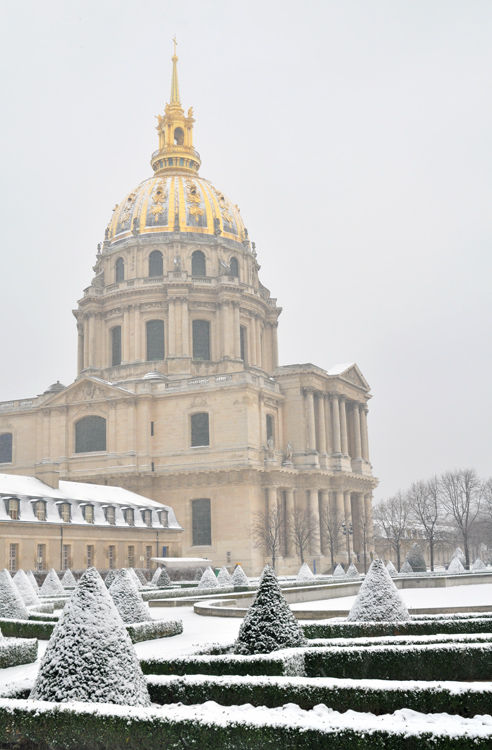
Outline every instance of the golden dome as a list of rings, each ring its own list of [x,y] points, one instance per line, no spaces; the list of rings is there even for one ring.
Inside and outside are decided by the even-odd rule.
[[[107,227],[105,240],[115,242],[130,236],[174,232],[220,236],[232,240],[242,242],[248,237],[237,206],[233,204],[207,180],[197,176],[201,162],[199,154],[193,147],[193,113],[191,107],[186,116],[180,102],[177,72],[176,42],[174,51],[170,102],[165,107],[165,114],[157,116],[158,122],[159,149],[152,154],[151,162],[155,175],[143,182],[125,197],[123,201],[114,208],[112,217]]]

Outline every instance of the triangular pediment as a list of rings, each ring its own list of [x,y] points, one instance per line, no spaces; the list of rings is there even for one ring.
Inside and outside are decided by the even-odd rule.
[[[359,368],[355,362],[343,365],[336,365],[328,370],[328,375],[339,377],[348,382],[365,391],[369,391],[370,387],[367,381],[366,381]]]
[[[44,402],[43,406],[57,406],[111,399],[120,398],[125,395],[132,396],[133,394],[125,389],[94,377],[85,377],[76,381],[62,391],[53,395]]]

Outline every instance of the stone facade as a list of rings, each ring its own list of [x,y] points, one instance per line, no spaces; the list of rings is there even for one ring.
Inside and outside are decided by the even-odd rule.
[[[210,183],[197,175],[201,159],[192,146],[193,119],[191,109],[186,117],[179,102],[175,56],[171,100],[159,122],[159,149],[151,156],[155,175],[130,192],[114,210],[96,259],[94,278],[75,310],[78,335],[78,377],[66,388],[57,384],[37,398],[0,404],[0,434],[12,434],[11,460],[0,465],[0,471],[32,474],[55,485],[59,478],[88,482],[116,484],[173,506],[183,529],[183,555],[210,557],[217,566],[241,561],[249,574],[258,573],[273,551],[261,543],[257,530],[259,518],[267,521],[278,507],[281,528],[277,558],[281,572],[293,572],[300,566],[292,528],[300,513],[306,512],[314,526],[304,550],[306,559],[325,571],[331,562],[330,543],[336,561],[369,557],[373,548],[371,497],[375,483],[369,459],[367,420],[369,387],[356,364],[342,365],[327,371],[310,364],[278,366],[277,325],[281,309],[260,281],[257,255],[237,208]],[[84,418],[99,417],[102,444],[84,443]]]

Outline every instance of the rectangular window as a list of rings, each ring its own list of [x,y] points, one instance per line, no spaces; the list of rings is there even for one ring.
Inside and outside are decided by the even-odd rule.
[[[266,424],[267,444],[270,440],[274,442],[274,419],[272,415],[268,414],[266,416]]]
[[[147,509],[145,509],[142,514],[143,520],[145,525],[149,527],[153,526],[152,525],[152,511]]]
[[[18,568],[18,558],[19,560],[18,549],[19,545],[17,543],[13,543],[9,545],[9,571],[14,574]]]
[[[192,501],[192,544],[195,546],[207,546],[211,545],[211,508],[210,499],[197,499]]]
[[[167,527],[168,527],[169,523],[169,512],[165,510],[159,512],[160,522],[162,526]]]
[[[71,546],[69,545],[63,545],[62,550],[62,570],[66,570],[71,567]]]
[[[111,359],[111,365],[114,366],[120,365],[122,360],[122,348],[121,343],[122,339],[121,332],[121,326],[116,326],[111,329],[111,350],[112,354]]]
[[[241,359],[246,365],[247,361],[247,330],[245,326],[240,326],[240,353]]]
[[[45,521],[46,519],[46,504],[44,501],[40,500],[35,503],[35,517],[40,521]]]
[[[59,507],[59,511],[61,519],[65,522],[70,522],[71,520],[71,507],[69,503],[62,503]]]
[[[191,447],[203,446],[207,446],[210,444],[209,437],[209,417],[208,413],[198,413],[191,416]]]
[[[46,544],[37,544],[36,564],[36,568],[38,571],[42,571],[46,569]]]
[[[94,524],[94,507],[91,505],[85,505],[82,509],[84,520],[88,523]]]
[[[135,563],[135,549],[134,545],[130,545],[128,546],[127,565],[129,567],[134,567]]]
[[[203,360],[207,361],[210,360],[210,324],[208,321],[200,320],[193,320],[192,326],[193,348],[193,358],[199,360]]]
[[[111,525],[115,525],[115,508],[112,506],[108,506],[105,510],[106,519],[107,523]]]
[[[114,545],[109,545],[108,548],[108,568],[111,570],[115,569],[116,563],[116,546]]]
[[[164,359],[164,322],[161,320],[151,320],[146,323],[147,343],[147,361],[156,361]]]
[[[150,435],[153,436],[154,436],[154,421],[151,421],[150,424]]]
[[[10,498],[6,501],[7,505],[7,511],[9,515],[12,520],[18,520],[20,517],[19,509],[20,505],[20,501],[15,498]]]
[[[94,545],[87,545],[87,567],[90,567],[94,566],[95,562],[95,549]]]
[[[145,547],[145,566],[147,570],[150,570],[151,566],[152,548],[150,545]]]
[[[134,510],[131,508],[127,508],[123,510],[125,521],[129,526],[134,526]]]
[[[12,433],[4,433],[0,435],[0,463],[12,463]]]

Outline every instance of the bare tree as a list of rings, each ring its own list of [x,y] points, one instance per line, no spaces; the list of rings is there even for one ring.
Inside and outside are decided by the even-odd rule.
[[[262,549],[265,555],[271,557],[272,566],[275,570],[277,559],[280,553],[285,531],[285,516],[281,505],[277,504],[267,512],[260,512],[255,514],[252,529],[252,536],[255,547]]]
[[[320,516],[320,528],[329,547],[332,569],[335,565],[336,555],[339,550],[342,531],[342,525],[344,521],[344,515],[340,514],[336,506],[329,501],[322,509]]]
[[[398,571],[401,566],[401,543],[407,534],[410,508],[408,501],[403,493],[399,492],[397,494],[387,499],[380,502],[374,509],[374,517],[391,546],[394,550],[396,554]]]
[[[411,516],[421,527],[422,532],[429,545],[430,563],[431,570],[434,571],[434,553],[435,543],[440,537],[440,525],[442,518],[442,509],[440,497],[440,488],[438,479],[435,477],[427,482],[421,481],[413,483],[408,492],[407,496],[410,507]]]
[[[439,479],[439,485],[444,508],[453,518],[463,541],[466,568],[469,569],[470,563],[470,551],[469,546],[471,529],[479,513],[484,490],[484,486],[473,469],[465,469],[446,473]]]
[[[316,521],[313,515],[308,509],[295,507],[289,517],[289,527],[290,535],[302,564],[305,562],[304,556],[309,550],[312,544],[315,535],[317,531],[317,526]]]

